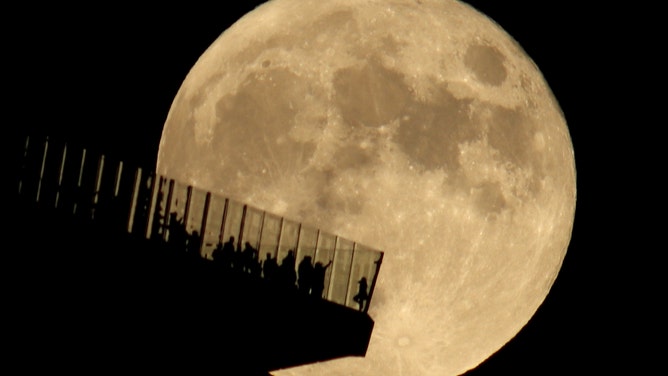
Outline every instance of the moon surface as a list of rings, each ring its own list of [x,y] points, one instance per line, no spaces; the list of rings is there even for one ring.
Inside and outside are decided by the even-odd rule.
[[[576,201],[574,152],[565,118],[543,75],[517,42],[493,21],[467,4],[452,0],[272,0],[254,9],[222,33],[192,67],[175,97],[164,125],[157,162],[158,173],[384,251],[385,256],[369,311],[375,326],[366,356],[339,359],[276,371],[275,375],[457,375],[474,368],[520,332],[544,300],[558,274],[570,240]]]

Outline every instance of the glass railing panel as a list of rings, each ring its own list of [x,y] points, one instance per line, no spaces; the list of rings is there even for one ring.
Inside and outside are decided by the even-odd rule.
[[[59,186],[56,199],[55,206],[67,213],[74,213],[76,205],[80,200],[81,196],[78,190],[79,179],[82,165],[82,159],[85,158],[85,152],[83,149],[71,147],[64,145],[61,156],[63,159],[58,179],[59,181]]]
[[[260,232],[261,230],[264,212],[250,206],[247,206],[244,218],[243,229],[241,241],[243,242],[242,248],[248,243],[249,246],[256,250],[257,250],[259,244],[260,238]]]
[[[170,185],[169,180],[161,176],[154,176],[151,187],[150,204],[150,209],[148,213],[147,234],[147,238],[158,240],[158,239],[163,240],[165,237],[165,229],[167,224],[166,217],[167,219]]]
[[[278,247],[282,229],[283,221],[281,217],[265,212],[262,226],[259,250],[260,262],[264,262],[265,259],[269,258],[276,259],[278,252]]]
[[[319,235],[319,239],[314,256],[314,285],[312,288],[311,295],[326,298],[329,289],[333,267],[336,239],[336,237],[318,231]]]
[[[291,250],[293,253],[292,257],[295,257],[295,253],[297,248],[300,234],[300,223],[290,220],[284,219],[281,233],[281,237],[277,256],[277,260],[279,263],[286,258]]]
[[[206,220],[206,228],[203,232],[202,258],[212,259],[213,250],[217,248],[221,248],[226,239],[223,238],[223,229],[222,227],[225,213],[226,201],[224,198],[211,195]]]
[[[103,156],[100,161],[102,169],[98,171],[99,180],[95,187],[94,200],[94,209],[93,214],[95,219],[106,222],[109,226],[113,226],[117,228],[123,228],[127,226],[128,210],[130,203],[130,195],[132,179],[131,174],[126,174],[129,170],[121,161]]]
[[[19,184],[17,188],[22,199],[26,202],[35,203],[37,200],[37,194],[40,181],[40,174],[46,147],[48,150],[48,144],[45,138],[32,136],[25,139],[24,151],[21,163]]]
[[[316,250],[318,243],[318,239],[319,233],[318,229],[302,225],[300,229],[299,238],[299,242],[296,255],[298,260],[301,260],[305,257],[309,257],[312,261],[315,257]]]
[[[138,168],[134,170],[131,187],[131,196],[128,217],[128,221],[126,229],[128,233],[139,234],[145,234],[145,211],[144,207],[146,202],[144,186],[146,186],[145,178],[146,176],[142,168]],[[150,180],[148,186],[150,188]]]
[[[116,165],[112,198],[113,202],[111,208],[114,218],[113,220],[118,220],[118,227],[127,231],[130,215],[130,209],[133,204],[133,193],[135,181],[135,176],[137,172],[138,168],[134,166],[125,163],[121,161]]]
[[[232,200],[228,200],[228,204],[224,226],[223,235],[224,242],[232,240],[235,250],[239,250],[240,246],[238,243],[244,209],[244,205],[238,202]]]
[[[56,203],[56,199],[59,186],[59,180],[61,168],[63,164],[63,152],[65,149],[65,144],[56,140],[48,139],[44,141],[43,155],[39,173],[40,178],[37,189],[36,196],[36,200],[42,208],[54,208]]]
[[[157,191],[159,184],[159,177],[154,174],[147,172],[142,169],[136,171],[133,188],[133,195],[131,211],[131,219],[132,223],[129,224],[129,232],[150,239],[153,221],[153,214],[156,210],[152,207],[157,204]]]
[[[350,274],[353,246],[353,242],[342,238],[338,238],[336,244],[334,256],[333,268],[327,296],[328,300],[344,305],[346,305],[346,298]]]
[[[189,191],[189,187],[179,182],[173,180],[169,180],[170,189],[168,190],[167,209],[168,216],[164,220],[165,231],[163,234],[163,240],[167,241],[172,247],[179,249],[184,249],[187,239],[187,235],[185,229],[185,214]]]
[[[187,203],[185,215],[185,229],[188,239],[187,249],[194,255],[201,256],[202,240],[202,233],[203,217],[205,213],[205,208],[207,193],[202,190],[190,187],[189,188],[189,197]]]
[[[380,266],[382,254],[372,248],[359,244],[355,244],[352,263],[352,268],[350,274],[350,281],[346,299],[346,305],[366,312],[368,309],[370,300],[372,295],[377,273]]]
[[[103,170],[103,163],[99,154],[82,148],[76,187],[75,186],[77,199],[74,205],[73,212],[83,217],[91,218],[93,211],[93,202],[95,194],[95,187],[98,182],[99,172],[102,167]]]

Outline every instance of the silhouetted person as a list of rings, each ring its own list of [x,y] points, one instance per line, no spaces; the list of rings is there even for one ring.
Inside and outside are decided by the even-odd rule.
[[[189,256],[195,259],[201,258],[200,250],[201,244],[201,238],[198,231],[193,231],[187,238],[186,250]]]
[[[248,274],[255,274],[256,268],[257,270],[256,264],[259,264],[258,257],[258,252],[255,248],[251,246],[250,242],[246,241],[244,245],[244,248],[241,255],[242,259],[242,271]]]
[[[261,262],[259,259],[259,252],[256,248],[252,248],[253,250],[250,261],[249,260],[248,271],[253,277],[259,278],[261,277],[262,269]]]
[[[237,242],[236,248],[234,250],[233,254],[232,269],[236,272],[240,273],[245,271],[245,265],[244,254],[241,243]]]
[[[214,250],[212,254],[213,259],[215,263],[223,268],[228,269],[232,269],[235,254],[234,247],[234,236],[230,236],[228,241],[223,244],[220,240],[217,246]]]
[[[322,298],[322,294],[324,290],[324,281],[327,268],[332,265],[332,261],[330,260],[327,265],[323,265],[322,262],[316,262],[313,272],[313,280],[311,288],[311,295],[315,297]]]
[[[266,258],[263,263],[263,278],[266,280],[271,282],[275,279],[278,268],[278,264],[275,257],[273,259],[271,253],[267,253]]]
[[[178,219],[176,213],[172,212],[169,216],[169,220],[168,227],[169,230],[168,235],[168,243],[173,250],[184,252],[182,251],[187,251],[186,247],[187,243],[187,236],[183,222],[184,221]]]
[[[359,288],[358,292],[353,298],[354,301],[358,303],[359,307],[359,310],[362,311],[365,309],[365,304],[368,303],[369,296],[368,293],[368,288],[367,281],[365,277],[363,277],[359,280],[358,285],[359,283]]]
[[[295,257],[294,250],[289,250],[288,254],[283,258],[279,267],[278,273],[279,283],[283,286],[290,288],[295,288],[296,278],[297,278],[295,269],[296,261]]]
[[[219,240],[216,246],[212,252],[211,255],[212,260],[214,261],[214,265],[216,265],[221,268],[225,266],[223,254],[223,243]]]
[[[298,267],[298,287],[299,291],[307,295],[311,293],[311,289],[313,282],[313,265],[311,261],[311,256],[304,256]]]

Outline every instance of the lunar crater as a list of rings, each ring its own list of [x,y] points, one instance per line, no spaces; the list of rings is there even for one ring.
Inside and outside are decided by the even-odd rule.
[[[334,100],[343,118],[348,124],[375,127],[379,127],[387,124],[400,115],[405,106],[410,100],[411,95],[403,81],[403,74],[387,68],[373,58],[360,66],[355,66],[341,69],[335,72],[333,82],[335,94]]]
[[[500,183],[488,181],[476,186],[472,189],[475,197],[475,203],[481,211],[491,214],[499,214],[507,205]]]
[[[407,156],[413,162],[428,170],[443,168],[450,172],[456,172],[459,168],[458,156],[459,152],[457,145],[463,142],[472,141],[481,138],[483,129],[475,122],[468,110],[471,99],[457,99],[448,91],[446,86],[441,86],[440,90],[434,91],[432,99],[428,102],[413,100],[407,105],[394,141]]]
[[[508,74],[504,65],[505,57],[498,49],[492,46],[479,44],[474,44],[467,48],[463,61],[465,65],[474,75],[478,80],[484,84],[494,86],[500,86],[506,79]]]

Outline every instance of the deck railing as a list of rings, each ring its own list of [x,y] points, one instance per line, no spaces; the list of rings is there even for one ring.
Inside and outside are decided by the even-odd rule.
[[[293,280],[289,281],[294,288],[304,288],[306,273],[323,266],[322,275],[310,274],[310,280],[323,278],[320,288],[308,286],[307,292],[333,302],[367,312],[383,257],[382,251],[263,210],[241,202],[190,186],[140,167],[130,165],[84,148],[68,146],[66,142],[45,137],[25,136],[17,179],[17,189],[20,199],[41,207],[48,207],[96,221],[104,221],[105,225],[150,239],[158,239],[170,245],[178,245],[202,258],[213,261],[228,241],[232,242],[236,262],[229,266],[263,278],[270,278],[268,265],[275,261],[277,266],[291,270]],[[360,291],[366,298],[356,299]],[[241,258],[244,253],[250,258]]]

